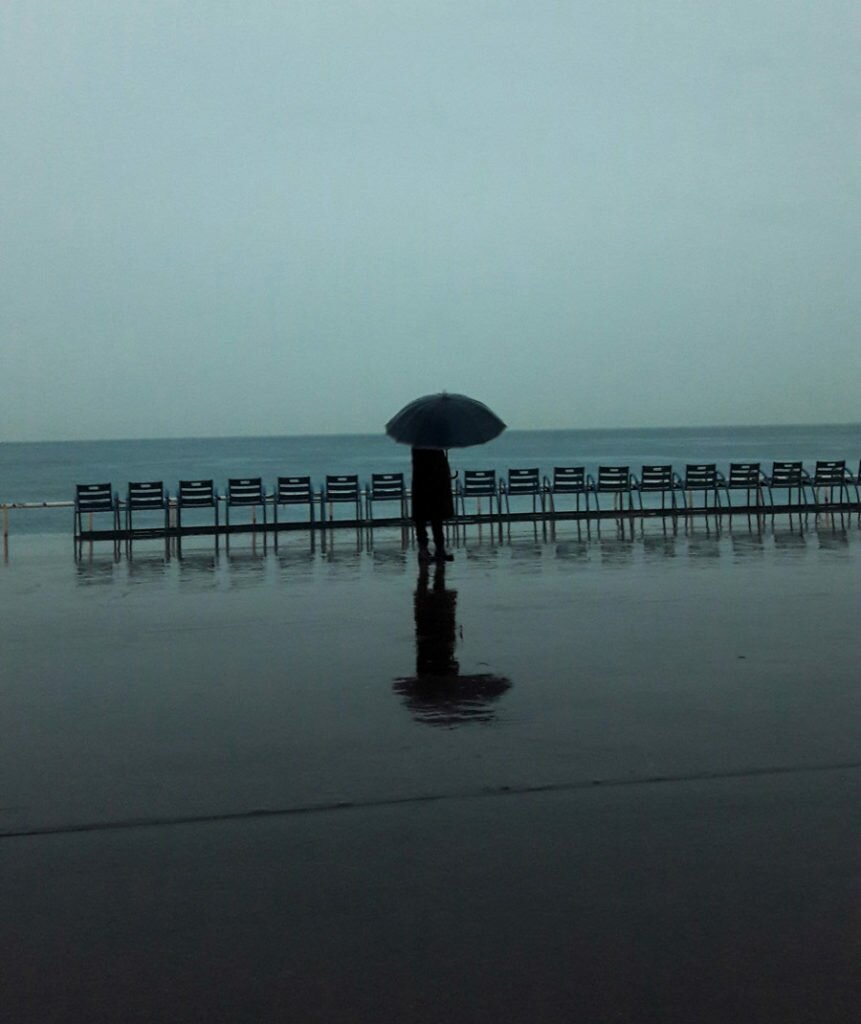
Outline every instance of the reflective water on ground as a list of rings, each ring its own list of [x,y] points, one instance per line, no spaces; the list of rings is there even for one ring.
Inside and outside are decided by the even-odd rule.
[[[216,552],[204,537],[183,544],[182,558],[157,541],[136,543],[130,554],[103,543],[75,560],[66,538],[22,538],[0,572],[3,743],[0,747],[0,832],[110,820],[232,813],[257,809],[471,792],[489,788],[559,785],[855,762],[859,760],[856,620],[861,596],[861,536],[856,519],[746,522],[603,524],[558,524],[554,534],[528,525],[502,533],[474,526],[455,541],[455,563],[421,571],[399,531],[336,532],[323,539],[292,533],[277,546],[248,536]]]

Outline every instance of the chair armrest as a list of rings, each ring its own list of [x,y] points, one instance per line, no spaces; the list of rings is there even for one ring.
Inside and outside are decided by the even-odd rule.
[[[716,483],[722,486],[726,486],[726,479],[724,475],[720,470],[716,470]]]
[[[682,479],[676,471],[672,471],[672,484],[674,488],[680,489],[684,489],[684,484]]]
[[[632,473],[630,474],[629,489],[640,489],[640,482],[636,474]]]
[[[584,487],[588,490],[596,490],[596,484],[594,479],[591,474],[586,474],[586,481]]]

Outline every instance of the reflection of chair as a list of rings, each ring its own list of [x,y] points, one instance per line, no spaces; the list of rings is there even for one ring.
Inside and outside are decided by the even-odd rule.
[[[751,491],[755,497],[755,505],[759,508],[763,503],[763,486],[766,482],[765,475],[761,472],[760,463],[730,463],[728,476],[722,485],[726,493],[728,507],[732,512],[731,491],[745,491],[745,505],[749,508],[751,504]]]
[[[493,505],[495,500],[497,508],[497,517],[501,517],[501,504],[494,470],[465,470],[462,479],[458,483],[456,493],[456,499],[459,504],[462,516],[466,518],[466,501],[474,499],[476,503],[476,515],[481,516],[481,497],[489,497],[490,516],[493,516]]]
[[[684,481],[682,485],[684,505],[686,509],[694,507],[689,503],[689,495],[701,490],[704,495],[704,507],[708,511],[708,496],[710,492],[713,497],[713,509],[718,510],[722,507],[720,497],[720,488],[724,486],[725,481],[721,473],[717,471],[715,464],[687,464]]]
[[[180,480],[178,489],[176,506],[177,512],[177,528],[181,533],[182,527],[182,513],[184,509],[193,509],[212,508],[214,512],[214,522],[216,533],[216,541],[219,522],[218,496],[215,489],[213,479],[207,480]]]
[[[774,507],[774,490],[785,489],[787,493],[787,504],[792,505],[792,491],[796,491],[798,507],[802,506],[804,502],[804,489],[810,478],[804,469],[801,461],[779,461],[773,462],[771,475],[766,477],[764,482],[769,491],[770,505]]]
[[[355,511],[355,519],[357,523],[361,521],[361,498],[357,474],[351,475],[327,475],[326,479],[321,519],[325,522],[326,518],[326,505],[330,506],[328,516],[330,521],[334,519],[333,510],[333,505],[337,503],[349,503],[354,505]]]
[[[631,475],[628,466],[599,466],[597,479],[593,484],[593,492],[595,496],[596,507],[600,512],[600,507],[598,495],[602,493],[609,493],[614,495],[614,507],[618,504],[618,509],[622,511],[623,497],[627,493],[629,510],[633,511],[633,496],[631,486]]]
[[[126,513],[126,527],[131,538],[133,530],[133,512],[162,511],[164,515],[164,531],[167,532],[168,526],[169,507],[168,496],[164,489],[162,481],[145,481],[141,482],[130,482],[128,486],[127,497],[125,505]]]
[[[643,511],[643,502],[642,495],[650,493],[661,493],[661,510],[665,512],[666,504],[666,494],[670,494],[672,511],[675,512],[677,507],[676,492],[681,486],[681,480],[673,470],[671,465],[642,465],[639,478],[632,473],[632,490],[637,492],[640,510]]]
[[[266,500],[261,477],[254,478],[229,478],[225,506],[225,515],[226,527],[230,527],[230,508],[235,507],[261,507],[263,511],[263,521],[265,526],[267,520],[266,507]]]
[[[82,517],[85,513],[88,517],[100,513],[109,513],[112,517],[112,527],[115,532],[119,530],[119,506],[118,497],[114,494],[110,482],[100,484],[92,484],[76,485],[76,489],[74,505],[74,536],[77,540],[83,532]],[[89,529],[93,528],[90,522]]]
[[[370,484],[366,488],[366,509],[368,522],[372,522],[374,517],[373,512],[374,504],[379,502],[394,501],[399,502],[400,516],[403,521],[408,519],[407,497],[403,473],[372,473]]]
[[[277,529],[279,506],[300,505],[307,505],[309,510],[309,522],[313,526],[315,520],[314,499],[310,476],[278,476],[272,497],[273,509],[273,520]]]
[[[576,500],[575,511],[580,512],[580,496],[584,495],[587,514],[589,510],[589,494],[593,484],[592,478],[586,476],[584,467],[578,467],[554,467],[552,481],[545,476],[544,483],[544,488],[549,504],[551,516],[556,514],[555,501],[555,495],[574,495]]]
[[[834,502],[834,489],[838,490],[840,504],[849,501],[849,483],[857,486],[851,475],[846,469],[845,460],[833,460],[831,461],[817,461],[811,483],[814,504],[817,511]],[[828,494],[828,503],[821,501],[820,496],[827,488]]]
[[[529,469],[508,469],[507,481],[500,481],[499,486],[500,497],[505,500],[506,514],[510,515],[510,497],[532,497],[532,515],[536,514],[536,497],[540,502],[542,516],[545,510],[545,499],[538,468]]]

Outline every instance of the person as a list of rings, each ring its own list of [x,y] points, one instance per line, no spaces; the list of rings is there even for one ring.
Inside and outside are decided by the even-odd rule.
[[[418,546],[418,557],[420,562],[427,562],[431,560],[427,525],[430,524],[435,547],[435,556],[438,561],[453,561],[453,555],[446,551],[443,521],[454,516],[451,485],[451,472],[445,451],[438,448],[423,448],[413,447],[412,452],[412,512]]]

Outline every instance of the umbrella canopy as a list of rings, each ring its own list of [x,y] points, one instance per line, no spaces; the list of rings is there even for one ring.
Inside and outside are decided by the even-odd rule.
[[[385,427],[386,433],[398,442],[416,447],[439,448],[444,449],[466,447],[486,443],[500,434],[507,425],[484,404],[467,396],[443,392],[418,398],[408,404],[389,420]]]

